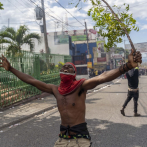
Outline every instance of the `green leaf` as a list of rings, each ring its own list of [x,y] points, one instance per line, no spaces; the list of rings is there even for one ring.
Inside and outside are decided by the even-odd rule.
[[[0,1],[0,9],[4,9],[3,6],[3,5]]]
[[[98,32],[101,36],[107,38],[108,42],[104,44],[108,51],[110,47],[116,46],[117,43],[121,43],[123,41],[122,38],[125,34],[124,27],[127,31],[129,35],[130,34],[132,30],[139,31],[139,29],[140,28],[136,27],[136,20],[134,19],[132,14],[130,14],[129,10],[130,6],[124,3],[122,7],[126,6],[125,7],[125,10],[120,13],[116,13],[117,17],[121,20],[121,24],[120,21],[119,23],[116,17],[112,13],[104,11],[106,10],[104,6],[102,5],[101,4],[101,0],[90,0],[91,4],[92,4],[92,8],[88,10],[87,14],[92,17],[93,21],[95,21],[95,25],[94,28],[96,27],[100,28]],[[121,7],[116,5],[114,5],[113,8],[115,8],[115,12],[119,12],[121,9]],[[88,0],[84,0],[86,1]]]

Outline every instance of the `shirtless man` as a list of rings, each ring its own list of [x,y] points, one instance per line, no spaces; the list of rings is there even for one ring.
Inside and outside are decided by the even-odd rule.
[[[134,51],[132,50],[131,54],[129,56],[128,62],[119,68],[115,69],[105,72],[99,76],[89,79],[88,80],[82,79],[78,81],[75,79],[76,75],[76,70],[75,66],[71,63],[66,63],[62,68],[60,71],[61,82],[59,86],[58,86],[51,84],[47,84],[43,82],[37,80],[32,77],[17,70],[12,67],[8,61],[4,56],[0,57],[2,61],[1,63],[0,61],[0,67],[2,67],[6,70],[11,72],[24,82],[36,87],[37,88],[42,91],[47,92],[54,95],[57,101],[58,110],[59,110],[61,118],[61,122],[59,138],[56,142],[54,147],[90,147],[91,145],[91,138],[88,131],[86,122],[85,121],[85,102],[87,90],[93,89],[94,88],[98,85],[107,82],[111,81],[123,74],[129,70],[138,66],[137,62],[142,63],[142,58],[140,52],[136,52],[134,56],[133,55]]]

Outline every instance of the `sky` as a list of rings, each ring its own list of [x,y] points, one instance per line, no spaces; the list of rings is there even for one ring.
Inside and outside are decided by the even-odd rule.
[[[85,29],[84,25],[84,21],[88,22],[87,23],[88,29],[93,28],[93,27],[95,23],[90,16],[87,15],[87,11],[91,8],[91,4],[90,1],[84,3],[83,0],[81,0],[80,4],[79,4],[78,8],[75,8],[74,5],[70,5],[68,4],[72,2],[72,0],[48,0],[44,0],[45,4],[46,19],[47,25],[47,31],[50,32],[61,31],[62,29],[62,24],[64,24],[63,27],[66,30],[78,30]],[[1,3],[3,3],[4,10],[0,10],[0,29],[4,26],[8,27],[8,19],[9,21],[9,27],[14,27],[15,29],[19,28],[20,25],[24,25],[24,24],[28,26],[30,30],[30,32],[35,32],[40,33],[40,26],[38,25],[42,24],[42,21],[36,20],[35,17],[35,12],[34,10],[37,5],[41,7],[41,0],[0,0]],[[137,26],[141,29],[137,32],[132,31],[130,35],[133,42],[134,43],[136,43],[147,42],[147,10],[146,12],[147,6],[147,1],[145,0],[107,0],[107,1],[110,5],[111,6],[115,5],[119,6],[125,3],[129,4],[130,8],[129,13],[132,13],[134,18],[137,20]],[[124,47],[124,43],[120,43],[122,44],[118,44],[119,47]],[[128,44],[129,42],[126,36],[125,39],[125,43]],[[63,8],[58,4],[60,4],[65,8]],[[73,0],[74,1],[77,2],[77,0]],[[67,21],[68,23],[68,28],[67,25]]]

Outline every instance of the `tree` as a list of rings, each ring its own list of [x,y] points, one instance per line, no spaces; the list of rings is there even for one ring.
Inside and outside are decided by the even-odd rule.
[[[8,47],[8,51],[12,52],[13,54],[14,55],[16,54],[14,53],[20,52],[22,50],[22,46],[23,44],[27,44],[30,45],[30,52],[33,52],[34,46],[32,39],[37,39],[40,44],[41,38],[37,33],[29,33],[29,30],[27,26],[23,25],[24,26],[20,26],[18,30],[16,32],[15,29],[11,27],[12,28],[6,28],[4,31],[0,32],[0,44],[6,43],[9,44]]]
[[[0,10],[4,8],[2,7],[3,5],[0,1]]]
[[[129,52],[130,51],[123,49],[125,48],[120,47],[116,47],[115,50],[116,55],[118,53],[119,54],[123,52],[125,54],[126,58],[128,58]]]
[[[30,52],[33,52],[34,46],[32,39],[37,39],[39,44],[41,40],[41,37],[36,33],[29,33],[29,30],[27,26],[23,25],[24,26],[20,26],[18,30],[16,32],[15,29],[11,27],[12,28],[7,28],[3,31],[0,32],[0,44],[8,44],[7,53],[9,55],[15,56],[19,56],[22,57],[22,45],[24,44],[28,44],[30,47]],[[21,66],[23,72],[22,58],[20,58]]]
[[[108,51],[109,49],[110,48],[116,46],[117,43],[121,43],[123,41],[122,38],[123,36],[127,35],[128,38],[132,48],[135,49],[131,39],[129,35],[132,30],[139,31],[139,29],[140,28],[136,27],[136,20],[134,19],[132,14],[129,14],[129,5],[124,4],[123,6],[119,7],[115,5],[113,6],[113,10],[110,6],[106,1],[107,0],[90,0],[92,5],[92,8],[89,9],[88,14],[90,16],[92,16],[93,20],[96,22],[94,28],[99,28],[98,32],[102,37],[106,37],[108,41],[107,42],[105,45]],[[123,11],[121,11],[121,9],[124,5],[125,6],[125,10]],[[104,2],[106,6],[104,6],[103,7],[102,2]],[[87,1],[89,0],[85,0],[83,1]],[[115,9],[116,13],[114,11]],[[80,3],[80,0],[79,1]]]

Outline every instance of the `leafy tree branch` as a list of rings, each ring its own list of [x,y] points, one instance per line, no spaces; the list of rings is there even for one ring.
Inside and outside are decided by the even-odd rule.
[[[94,28],[98,28],[99,29],[98,32],[101,36],[107,38],[107,42],[104,46],[109,50],[109,48],[116,46],[117,43],[121,43],[123,41],[122,38],[122,37],[126,35],[130,43],[132,48],[135,49],[132,41],[129,35],[130,34],[132,30],[137,31],[139,31],[139,29],[136,25],[136,20],[134,19],[132,14],[129,14],[129,5],[123,4],[125,5],[119,6],[119,7],[115,5],[111,7],[110,6],[106,1],[107,0],[89,0],[91,2],[92,6],[88,11],[87,15],[92,17],[92,18],[95,22]],[[122,10],[125,6],[125,10],[123,12]],[[88,0],[84,0],[84,2],[88,1]],[[115,10],[116,12],[113,11]],[[105,7],[104,5],[105,3]]]
[[[0,10],[3,9],[3,5],[0,1]]]

